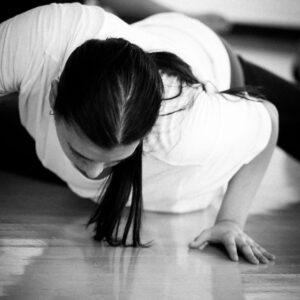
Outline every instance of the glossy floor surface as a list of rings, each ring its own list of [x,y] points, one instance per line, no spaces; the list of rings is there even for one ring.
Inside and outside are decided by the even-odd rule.
[[[65,186],[36,180],[5,172],[0,172],[0,291],[1,299],[169,299],[231,299],[258,299],[287,300],[300,298],[300,233],[299,229],[300,217],[300,165],[277,149],[271,165],[256,199],[245,230],[254,238],[277,256],[275,263],[255,266],[248,263],[243,259],[236,263],[229,261],[222,249],[211,246],[202,251],[188,249],[187,244],[203,229],[212,223],[218,206],[218,202],[208,210],[182,215],[174,215],[146,213],[144,217],[143,241],[154,241],[149,249],[113,248],[92,241],[92,229],[85,229],[85,223],[94,207],[92,203],[74,196]]]

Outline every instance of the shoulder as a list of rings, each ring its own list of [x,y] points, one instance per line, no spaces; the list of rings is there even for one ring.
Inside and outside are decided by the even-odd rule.
[[[104,10],[98,6],[84,5],[76,2],[74,3],[53,3],[36,7],[20,14],[8,20],[8,22],[18,26],[20,30],[22,26],[26,29],[29,27],[36,27],[35,30],[39,34],[39,30],[45,34],[54,30],[55,31],[59,27],[63,31],[69,28],[62,27],[72,23],[78,22],[77,23],[78,26],[83,26],[85,22],[89,22],[92,20],[94,23],[98,17],[104,15]]]
[[[61,14],[59,13],[64,13],[65,15],[72,14],[78,12],[82,12],[86,11],[91,13],[99,11],[104,11],[101,7],[97,6],[88,5],[82,4],[78,2],[66,3],[58,3],[52,2],[54,3],[43,5],[41,5],[34,8],[28,10],[20,14],[13,18],[21,18],[25,16],[25,18],[29,16],[36,16],[34,15],[41,16],[41,15],[44,17],[48,15],[52,17],[56,17],[54,16]]]
[[[276,144],[278,138],[279,128],[279,114],[277,109],[274,104],[268,101],[263,101],[263,104],[268,113],[270,117],[271,123],[271,131],[270,136],[269,143],[273,143]]]
[[[53,3],[47,5],[39,6],[22,13],[0,24],[2,28],[9,28],[8,33],[10,37],[15,39],[18,37],[26,38],[25,43],[29,39],[33,42],[43,39],[48,42],[48,38],[54,35],[72,30],[75,26],[80,27],[85,27],[85,23],[89,23],[93,22],[95,27],[97,27],[97,22],[101,22],[104,12],[100,7],[84,5],[77,3],[69,3],[63,4]]]
[[[270,135],[270,119],[267,112],[262,103],[243,99],[239,97],[231,95],[223,95],[214,91],[211,84],[206,84],[206,93],[202,89],[194,90],[190,88],[186,89],[181,96],[187,98],[182,102],[184,106],[175,106],[183,100],[177,98],[163,102],[163,111],[170,111],[170,107],[176,107],[174,114],[159,117],[156,125],[153,130],[149,135],[146,144],[146,148],[149,153],[159,159],[173,165],[201,165],[227,157],[232,153],[236,153],[236,159],[243,160],[254,148],[259,150],[264,147]],[[181,111],[175,112],[179,107],[184,109]]]
[[[278,123],[279,121],[279,116],[278,111],[275,105],[272,103],[268,101],[263,101],[263,104],[266,109],[268,112],[270,116],[273,123]]]

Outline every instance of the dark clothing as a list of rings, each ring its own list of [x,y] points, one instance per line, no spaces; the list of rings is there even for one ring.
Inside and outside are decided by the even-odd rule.
[[[263,93],[267,100],[273,103],[276,107],[279,113],[279,135],[278,146],[300,161],[300,144],[299,140],[300,134],[300,86],[292,83],[238,56],[244,75],[245,85],[263,87]]]

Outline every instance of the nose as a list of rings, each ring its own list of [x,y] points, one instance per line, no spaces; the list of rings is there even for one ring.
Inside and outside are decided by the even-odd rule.
[[[104,164],[102,163],[93,164],[95,163],[87,165],[86,165],[83,170],[83,171],[87,178],[93,179],[97,178],[102,172],[104,168]]]

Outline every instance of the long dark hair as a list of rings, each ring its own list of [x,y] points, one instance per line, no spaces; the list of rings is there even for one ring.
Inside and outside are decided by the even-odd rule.
[[[193,74],[189,65],[173,54],[166,52],[147,53],[137,46],[121,38],[111,38],[104,40],[88,40],[73,51],[67,61],[59,81],[56,101],[54,107],[55,115],[71,125],[78,126],[85,135],[95,144],[108,150],[121,145],[128,145],[139,140],[139,145],[131,156],[114,166],[99,197],[98,206],[87,224],[95,224],[95,240],[104,241],[113,246],[144,246],[140,239],[142,208],[142,165],[143,139],[151,130],[158,118],[164,91],[161,72],[178,78],[180,84],[179,95],[184,85],[201,84]],[[126,219],[123,223],[125,207],[130,199],[131,203]],[[124,232],[120,238],[119,234],[120,226]],[[127,242],[131,233],[131,242]]]
[[[56,100],[53,108],[56,118],[60,118],[69,124],[77,127],[95,144],[108,150],[121,145],[128,145],[139,140],[139,145],[132,155],[112,168],[112,172],[107,181],[105,187],[100,195],[97,208],[87,224],[95,223],[95,240],[106,240],[111,245],[127,245],[127,237],[132,226],[132,242],[128,245],[141,246],[140,234],[142,207],[142,140],[152,128],[158,116],[161,104],[163,92],[163,85],[158,67],[153,59],[140,48],[121,38],[112,38],[104,40],[89,40],[74,50],[68,59],[59,80]],[[123,238],[119,238],[118,233],[124,208],[131,196],[131,204],[123,233]]]

